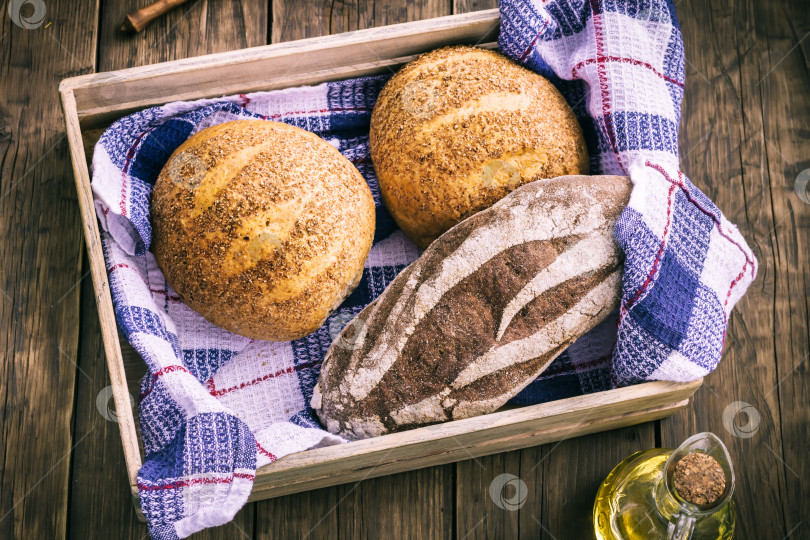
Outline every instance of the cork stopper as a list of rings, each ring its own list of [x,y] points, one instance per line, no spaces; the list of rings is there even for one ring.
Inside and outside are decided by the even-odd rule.
[[[711,456],[702,452],[692,452],[681,458],[676,464],[673,476],[673,485],[678,494],[687,502],[697,505],[708,505],[714,503],[724,492],[726,485],[726,480],[724,472],[719,462]]]

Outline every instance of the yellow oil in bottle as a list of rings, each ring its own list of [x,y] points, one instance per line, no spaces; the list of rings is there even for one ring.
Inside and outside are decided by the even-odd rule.
[[[656,520],[654,495],[657,482],[660,478],[664,465],[671,451],[660,449],[637,452],[625,460],[610,473],[598,490],[594,510],[594,523],[598,540],[626,539],[631,540],[650,540],[650,529],[656,528],[652,520]]]
[[[730,482],[725,499],[712,508],[699,508],[684,501],[671,488],[667,476],[671,463],[682,457],[680,448],[674,451],[670,449],[655,449],[638,452],[628,457],[613,470],[599,487],[594,506],[594,528],[597,540],[647,540],[662,539],[685,540],[729,540],[733,538],[736,510],[731,494],[733,487],[733,473],[729,466]]]

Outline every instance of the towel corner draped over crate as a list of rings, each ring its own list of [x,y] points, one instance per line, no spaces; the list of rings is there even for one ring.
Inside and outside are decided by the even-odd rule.
[[[229,521],[247,500],[257,467],[296,451],[345,441],[324,431],[308,406],[323,356],[340,329],[420,254],[415,246],[402,236],[381,203],[368,151],[368,125],[375,98],[390,74],[307,87],[152,107],[117,121],[100,138],[93,157],[93,188],[116,315],[121,330],[149,366],[140,388],[139,419],[146,456],[138,480],[142,508],[154,538],[176,538]],[[576,111],[589,145],[592,173],[629,175],[634,183],[632,196],[616,227],[615,236],[626,256],[620,312],[565,351],[539,379],[514,399],[517,404],[535,403],[650,380],[691,381],[712,371],[720,359],[730,310],[756,276],[757,262],[739,232],[679,169],[677,133],[684,85],[684,52],[673,5],[662,1],[501,1],[500,51],[552,80]],[[360,286],[316,333],[288,343],[257,342],[216,328],[182,303],[168,285],[150,252],[149,200],[153,184],[171,153],[192,134],[212,125],[240,118],[258,118],[285,122],[320,134],[356,165],[370,185],[377,205],[377,231]]]

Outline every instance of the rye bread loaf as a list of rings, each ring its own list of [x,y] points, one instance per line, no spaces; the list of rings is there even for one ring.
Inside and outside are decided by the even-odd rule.
[[[495,205],[461,222],[431,244],[424,254],[401,273],[380,296],[344,328],[327,353],[311,403],[328,431],[354,440],[439,422],[483,414],[496,410],[538,376],[560,352],[603,319],[619,304],[622,255],[613,238],[613,227],[629,199],[631,184],[628,178],[613,176],[570,176],[533,182],[516,190]]]
[[[561,94],[549,81],[497,52],[469,46],[454,46],[435,50],[422,55],[399,70],[383,88],[374,107],[369,132],[371,155],[385,205],[406,235],[423,248],[459,221],[490,206],[521,185],[537,179],[589,173],[588,155],[582,131],[574,113]]]

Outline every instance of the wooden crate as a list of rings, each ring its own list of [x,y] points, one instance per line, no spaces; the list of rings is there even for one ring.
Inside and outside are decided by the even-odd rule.
[[[94,144],[105,126],[119,117],[144,107],[180,100],[188,100],[317,83],[393,70],[425,51],[451,44],[474,44],[494,48],[500,21],[496,9],[181,60],[108,73],[66,79],[59,85],[108,367],[110,374],[130,485],[137,501],[136,476],[143,460],[128,389],[137,396],[137,380],[146,369],[132,349],[118,335],[93,202],[88,165]],[[685,406],[702,381],[685,384],[655,382],[532,406],[502,410],[485,416],[450,422],[346,444],[310,450],[284,457],[257,470],[251,501],[526,447],[665,417]]]

